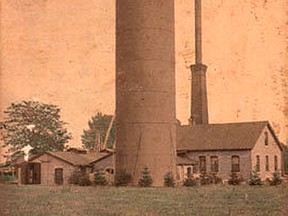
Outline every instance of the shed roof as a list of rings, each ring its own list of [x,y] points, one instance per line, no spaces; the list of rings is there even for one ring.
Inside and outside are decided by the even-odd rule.
[[[105,152],[95,152],[83,154],[81,154],[73,152],[61,151],[57,151],[59,152],[47,152],[31,157],[31,160],[30,158],[29,162],[33,162],[42,155],[44,154],[48,154],[54,157],[71,164],[75,166],[83,165],[81,166],[83,166],[91,164],[89,163],[95,162],[112,154],[113,153]]]
[[[267,125],[278,144],[279,142],[273,130],[268,121],[263,121],[259,122],[249,122],[235,123],[215,124],[188,126],[177,126],[177,150],[180,151],[191,150],[189,151],[226,150],[247,150],[252,149],[255,145],[260,135]]]

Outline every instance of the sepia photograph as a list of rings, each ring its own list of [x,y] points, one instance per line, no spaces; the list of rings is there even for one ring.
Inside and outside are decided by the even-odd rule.
[[[288,216],[288,0],[70,0],[0,0],[0,216],[42,215],[49,216],[99,215],[150,216],[173,215],[218,216]]]

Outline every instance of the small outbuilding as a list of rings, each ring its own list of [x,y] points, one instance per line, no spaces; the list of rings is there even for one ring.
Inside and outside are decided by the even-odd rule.
[[[69,151],[65,151],[61,152],[47,152],[30,157],[28,163],[22,159],[17,161],[17,166],[18,184],[30,184],[53,185],[60,185],[69,183],[69,179],[72,174],[75,170],[79,170],[86,174],[92,173],[94,171],[94,167],[95,163],[104,159],[112,154],[111,152],[94,152],[88,153],[85,151],[81,152]]]

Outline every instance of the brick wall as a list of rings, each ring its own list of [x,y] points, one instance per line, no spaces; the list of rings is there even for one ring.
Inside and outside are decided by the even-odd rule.
[[[93,166],[93,172],[100,171],[104,171],[106,180],[107,180],[109,184],[113,184],[114,180],[114,176],[115,170],[114,165],[115,167],[115,155],[113,154],[101,160],[94,163]],[[109,169],[113,169],[113,172],[107,172],[108,167]],[[92,177],[93,178],[89,178],[93,181],[94,177],[94,173]]]
[[[254,170],[255,169],[256,163],[256,155],[260,155],[260,170],[259,174],[262,179],[271,178],[274,171],[275,171],[274,166],[275,166],[274,157],[277,156],[278,162],[278,171],[282,171],[282,153],[273,136],[269,128],[267,126],[263,131],[251,153],[252,166]],[[266,166],[265,157],[268,156],[269,160],[269,171],[266,171]],[[265,145],[265,132],[267,132],[268,138],[268,145]]]
[[[93,172],[94,172],[98,170],[106,170],[108,168],[113,168],[114,170],[114,155],[115,154],[111,155],[101,160],[94,163],[93,166]]]
[[[63,168],[63,184],[68,184],[68,181],[70,176],[74,170],[75,168],[74,166],[68,163],[56,158],[52,156],[47,154],[43,154],[43,155],[36,159],[34,160],[41,162],[41,184],[44,185],[55,185],[54,179],[55,171],[56,168]]]
[[[238,155],[240,158],[240,174],[246,179],[248,179],[250,175],[251,169],[251,152],[248,150],[245,150],[241,151],[204,151],[190,152],[188,153],[188,157],[199,162],[199,157],[201,156],[205,156],[206,158],[206,173],[211,173],[211,161],[210,157],[212,156],[216,156],[218,157],[219,167],[219,171],[217,175],[224,180],[226,180],[230,178],[232,168],[231,161],[231,156],[234,155]]]

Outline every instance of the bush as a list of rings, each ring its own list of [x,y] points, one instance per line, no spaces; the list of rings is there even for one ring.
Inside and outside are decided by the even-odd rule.
[[[115,182],[115,186],[126,186],[130,183],[132,179],[131,175],[127,173],[124,171],[120,171],[119,175],[116,180]]]
[[[190,187],[196,186],[198,183],[197,179],[196,179],[192,177],[185,179],[184,183],[183,181],[183,186]]]
[[[92,183],[89,179],[88,175],[87,175],[79,170],[77,170],[73,171],[73,172],[69,178],[69,183],[72,184],[83,186],[90,186]]]
[[[232,172],[232,173],[229,180],[228,179],[228,184],[231,185],[238,185],[242,182],[244,181],[243,177],[240,175],[234,172]]]
[[[174,187],[175,185],[175,181],[172,173],[171,172],[167,173],[164,177],[164,186],[169,187]]]
[[[97,185],[102,186],[106,186],[108,183],[105,177],[105,174],[103,172],[99,172],[99,171],[95,173],[94,178],[94,183],[97,187]]]
[[[253,171],[251,176],[250,177],[250,178],[248,182],[249,185],[252,186],[258,185],[262,185],[262,183],[261,179],[259,175],[256,171]]]
[[[278,185],[282,183],[282,181],[280,173],[276,171],[276,172],[273,173],[273,177],[272,178],[269,182],[271,186],[273,186]]]
[[[152,177],[150,176],[150,172],[148,168],[146,166],[142,172],[142,177],[143,178],[139,179],[138,184],[140,187],[150,187],[153,183]]]
[[[213,174],[201,174],[200,177],[200,184],[203,185],[214,184],[218,184],[222,182],[222,179],[219,177],[218,177],[216,173],[211,173]]]
[[[0,182],[13,182],[17,180],[17,179],[16,175],[8,174],[3,174],[5,175],[0,175]]]

